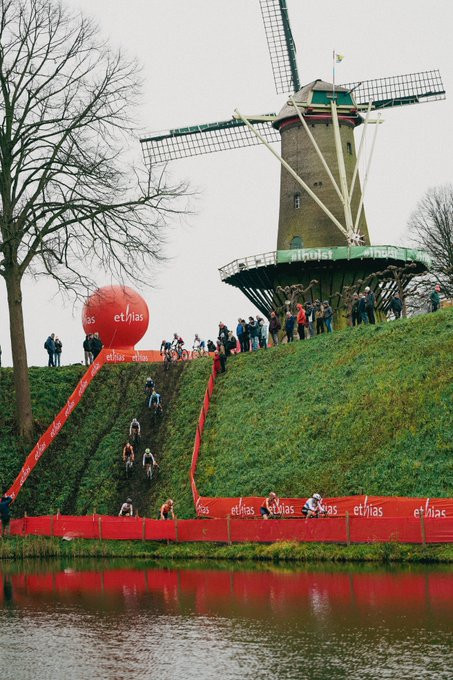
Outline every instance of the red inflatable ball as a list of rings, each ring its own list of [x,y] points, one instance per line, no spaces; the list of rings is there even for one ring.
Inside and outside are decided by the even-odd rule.
[[[146,332],[149,322],[149,311],[145,300],[134,290],[126,286],[108,286],[97,289],[88,299],[84,306],[82,315],[83,327],[86,334],[98,333],[105,348],[126,349],[134,349],[134,345],[139,342]]]

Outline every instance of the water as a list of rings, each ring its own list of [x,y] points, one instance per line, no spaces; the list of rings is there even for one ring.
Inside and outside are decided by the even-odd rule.
[[[7,680],[100,679],[216,680],[220,678],[302,680],[432,678],[450,680],[453,676],[452,626],[453,572],[436,568],[378,569],[311,567],[302,571],[271,568],[261,571],[251,568],[213,568],[212,564],[197,569],[78,561],[74,564],[24,563],[0,564],[0,653],[2,678]]]

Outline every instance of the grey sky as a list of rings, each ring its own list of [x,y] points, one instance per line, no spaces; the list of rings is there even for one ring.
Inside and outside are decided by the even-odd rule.
[[[287,0],[297,51],[302,84],[319,77],[330,80],[333,48],[346,57],[337,67],[338,83],[440,68],[448,100],[384,111],[385,124],[380,126],[365,204],[371,239],[374,244],[404,244],[407,219],[427,187],[452,181],[453,173],[453,81],[451,48],[452,0],[372,0],[348,5],[332,0],[317,4],[306,0]],[[151,131],[230,118],[236,107],[247,114],[279,111],[286,97],[276,96],[258,0],[67,0],[68,4],[94,17],[112,44],[137,57],[143,65],[144,95],[140,118],[144,130]],[[169,171],[175,180],[186,178],[200,194],[195,204],[196,213],[171,229],[167,251],[172,259],[156,273],[155,288],[141,291],[150,306],[150,327],[139,347],[156,348],[162,339],[177,330],[189,345],[195,332],[214,339],[219,320],[235,326],[237,317],[256,312],[240,292],[220,282],[217,268],[242,256],[276,249],[280,167],[266,148],[253,148],[173,162]],[[29,365],[41,365],[47,362],[43,342],[51,331],[63,339],[63,364],[82,360],[81,307],[61,300],[51,282],[26,282],[23,290]],[[0,288],[1,319],[0,334],[4,366],[11,363],[4,283]],[[99,285],[110,283],[108,276],[99,278]]]

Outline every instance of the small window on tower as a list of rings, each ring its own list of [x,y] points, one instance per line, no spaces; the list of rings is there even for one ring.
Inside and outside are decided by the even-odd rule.
[[[347,153],[350,155],[352,155],[352,144],[349,142],[347,142]]]
[[[291,241],[290,245],[290,249],[298,249],[303,248],[303,242],[300,236],[294,236]]]
[[[301,194],[299,193],[295,193],[294,196],[294,207],[295,209],[299,209],[301,205]]]

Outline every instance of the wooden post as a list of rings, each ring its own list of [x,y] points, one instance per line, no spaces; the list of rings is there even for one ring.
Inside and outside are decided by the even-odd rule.
[[[23,533],[23,535],[27,535],[26,529],[27,527],[27,519],[28,515],[26,511],[24,513]]]
[[[228,513],[227,518],[227,539],[228,545],[231,545],[231,535],[230,516]]]
[[[174,520],[175,528],[175,541],[177,542],[179,541],[178,532],[178,521],[176,516]]]
[[[52,515],[50,519],[50,536],[53,537],[54,533],[54,516]],[[58,514],[57,517],[58,519]]]
[[[421,529],[422,545],[426,546],[426,537],[425,522],[424,511],[422,508],[420,511],[420,525]]]
[[[98,526],[99,540],[102,541],[102,516],[99,516],[98,521]]]
[[[142,541],[145,541],[146,523],[146,521],[145,517],[143,517],[142,522]]]
[[[345,514],[346,528],[346,542],[349,547],[351,543],[350,538],[350,518],[349,513],[347,510]]]

